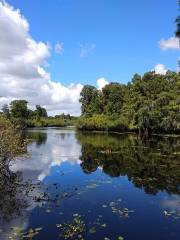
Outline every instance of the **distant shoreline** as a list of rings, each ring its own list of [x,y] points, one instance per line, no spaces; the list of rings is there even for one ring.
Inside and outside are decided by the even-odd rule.
[[[34,127],[27,127],[26,130],[36,130],[36,129],[38,130],[43,129],[41,130],[46,129],[57,129],[55,128],[64,129],[72,129],[78,131],[76,132],[87,133],[91,133],[106,134],[110,134],[125,135],[129,134],[138,135],[138,132],[136,131],[126,131],[122,132],[112,131],[96,130],[83,130],[79,129],[74,125],[70,125],[72,126],[50,126]],[[167,133],[153,133],[149,135],[152,136],[156,136],[169,137],[173,137],[180,138],[180,134],[176,134],[172,133],[173,134]]]

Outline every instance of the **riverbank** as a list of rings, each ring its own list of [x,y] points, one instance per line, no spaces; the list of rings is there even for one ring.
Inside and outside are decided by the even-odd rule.
[[[135,125],[134,126],[129,124],[122,118],[115,118],[101,114],[102,115],[95,115],[87,117],[88,116],[82,116],[77,119],[76,124],[77,129],[81,131],[94,131],[111,132],[120,134],[125,133],[134,133],[142,135],[176,135],[180,135],[180,129],[172,129],[174,128],[169,129],[159,128],[155,126],[152,127],[150,126],[146,128],[141,128],[141,126]]]
[[[142,132],[141,134],[140,128],[136,127],[129,126],[121,119],[119,119],[104,115],[93,115],[95,116],[87,117],[83,116],[79,117],[75,117],[70,119],[60,119],[52,117],[36,119],[24,119],[14,118],[8,119],[5,117],[1,116],[0,119],[0,127],[4,125],[5,124],[12,124],[18,129],[23,130],[21,129],[34,128],[67,128],[71,127],[72,128],[76,128],[78,131],[93,132],[111,133],[118,134],[139,134],[143,136],[146,135]],[[176,129],[175,131],[171,130],[172,131],[162,131],[164,130],[158,131],[153,129],[149,129],[148,135],[169,136],[175,136],[179,137],[180,135],[180,129]]]
[[[54,129],[69,130],[73,130],[79,132],[77,133],[91,134],[114,135],[132,135],[137,136],[138,134],[138,132],[136,131],[126,131],[122,132],[112,131],[92,130],[84,130],[78,129],[75,125],[73,126],[53,126],[47,127],[49,126],[41,127],[28,127],[27,130],[37,131],[40,130]],[[163,133],[165,134],[159,133],[153,133],[149,136],[165,137],[170,138],[180,138],[180,134],[169,134]]]

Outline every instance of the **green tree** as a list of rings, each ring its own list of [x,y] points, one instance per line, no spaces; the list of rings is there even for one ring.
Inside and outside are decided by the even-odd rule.
[[[142,76],[135,74],[131,82],[126,85],[122,85],[118,83],[111,83],[105,86],[101,91],[92,86],[85,86],[82,92],[81,91],[82,114],[86,118],[81,118],[78,122],[78,128],[82,129],[122,131],[126,131],[128,126],[130,130],[139,130],[143,134],[148,134],[152,132],[166,132],[171,133],[180,132],[180,73],[168,71],[165,75],[157,74],[153,71],[146,73]]]
[[[29,103],[25,100],[15,100],[11,102],[10,105],[10,109],[11,117],[15,118],[26,119],[28,118],[29,112],[27,107],[27,103]]]
[[[90,115],[95,113],[97,114],[102,112],[102,108],[101,104],[99,91],[93,86],[87,85],[85,85],[82,90],[80,94],[80,96],[81,110],[83,115],[89,114]]]
[[[121,110],[123,105],[125,90],[125,86],[118,83],[111,83],[107,85],[102,89],[102,91],[103,109],[105,114],[112,115],[116,115],[121,113]]]
[[[10,113],[8,104],[4,104],[2,108],[2,111],[4,115],[8,118],[10,117]]]
[[[6,164],[10,162],[12,160],[18,155],[20,155],[26,153],[27,142],[24,140],[22,135],[20,131],[19,132],[15,125],[9,121],[11,120],[3,119],[5,118],[0,118],[0,163]]]
[[[44,118],[42,117],[46,118],[48,116],[47,113],[46,109],[40,106],[41,105],[36,105],[36,111],[35,109],[34,114],[38,119],[40,118]]]

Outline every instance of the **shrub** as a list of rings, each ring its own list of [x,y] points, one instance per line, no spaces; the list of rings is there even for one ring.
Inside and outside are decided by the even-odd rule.
[[[98,115],[94,115],[90,117],[84,116],[83,116],[78,119],[76,123],[76,127],[80,130],[89,130],[106,131],[114,131],[123,132],[128,130],[128,128],[124,121],[121,119],[115,119],[109,116],[100,114]]]

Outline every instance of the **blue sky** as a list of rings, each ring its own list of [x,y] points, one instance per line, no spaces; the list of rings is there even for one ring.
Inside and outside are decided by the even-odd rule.
[[[51,74],[53,80],[59,81],[65,85],[72,83],[92,84],[95,85],[98,78],[103,77],[110,81],[117,81],[123,83],[129,82],[133,74],[137,72],[141,74],[151,69],[158,63],[164,64],[169,69],[176,70],[177,66],[178,51],[173,50],[167,51],[162,51],[159,47],[159,41],[163,38],[168,38],[173,36],[175,29],[175,25],[174,20],[178,13],[177,0],[153,0],[149,1],[145,0],[138,0],[134,1],[130,0],[38,0],[34,1],[30,0],[8,0],[8,4],[20,9],[21,13],[28,20],[30,27],[30,35],[37,41],[48,42],[51,46],[51,56],[48,61],[49,65],[48,70]],[[58,54],[53,50],[54,46],[58,41],[63,43],[63,50],[62,54]],[[92,49],[84,57],[80,56],[81,46],[87,46]]]
[[[8,104],[15,99],[24,99],[28,101],[29,105],[32,109],[39,104],[46,108],[49,114],[52,115],[63,113],[69,113],[73,115],[79,115],[81,106],[79,102],[80,94],[82,89],[85,84],[89,84],[94,85],[101,89],[110,82],[126,83],[131,80],[133,75],[137,73],[141,74],[154,69],[156,73],[165,74],[168,69],[176,71],[177,70],[180,46],[179,41],[174,35],[175,29],[175,19],[178,14],[177,0],[153,0],[149,1],[145,0],[52,0],[0,0],[0,105],[0,109],[4,104]]]

